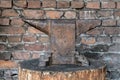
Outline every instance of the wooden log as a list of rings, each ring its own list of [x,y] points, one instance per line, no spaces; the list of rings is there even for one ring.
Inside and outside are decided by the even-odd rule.
[[[71,64],[63,65],[54,65],[42,68],[38,67],[37,68],[38,62],[38,60],[33,60],[35,61],[31,60],[33,61],[26,61],[22,62],[20,66],[19,67],[19,80],[105,80],[106,71],[105,68],[105,64],[99,61],[93,61],[91,62],[91,66],[87,67],[83,67],[76,65]],[[35,63],[33,62],[36,61]]]

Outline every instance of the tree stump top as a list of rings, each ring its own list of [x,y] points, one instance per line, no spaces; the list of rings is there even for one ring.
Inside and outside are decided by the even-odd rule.
[[[81,66],[74,64],[60,64],[43,67],[40,67],[39,64],[39,59],[32,59],[34,60],[30,60],[21,62],[20,68],[21,67],[23,69],[27,69],[37,71],[46,71],[50,72],[48,71],[61,72],[68,72],[73,71],[86,70],[90,70],[99,69],[103,67],[105,67],[105,64],[101,62],[103,61],[92,61],[91,59],[90,64],[90,66]]]

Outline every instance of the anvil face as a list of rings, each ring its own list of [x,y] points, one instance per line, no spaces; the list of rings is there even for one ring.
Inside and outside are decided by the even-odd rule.
[[[52,25],[50,27],[50,41],[51,47],[50,45],[52,52],[52,64],[73,64],[75,63],[74,59],[75,49],[75,25],[74,21],[64,20],[55,20],[57,21],[52,21]]]

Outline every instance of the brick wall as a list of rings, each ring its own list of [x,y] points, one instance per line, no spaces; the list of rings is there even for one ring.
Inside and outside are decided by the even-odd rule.
[[[75,20],[76,30],[76,49],[82,54],[83,54],[89,58],[100,59],[104,60],[106,62],[107,66],[108,73],[107,76],[108,80],[119,80],[120,78],[120,25],[120,4],[119,0],[0,0],[0,60],[0,79],[3,80],[17,80],[17,68],[19,61],[34,59],[46,54],[49,49],[49,39],[47,35],[41,32],[35,28],[23,22],[19,15],[14,9],[15,6],[19,7],[17,9],[22,11],[22,12],[26,19],[40,20],[43,21],[42,26],[46,25],[46,20],[43,19],[49,19],[51,22],[53,19],[70,20]]]

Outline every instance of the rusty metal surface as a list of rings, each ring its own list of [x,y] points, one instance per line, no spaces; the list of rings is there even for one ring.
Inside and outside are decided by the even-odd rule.
[[[27,20],[23,19],[24,21],[25,22],[39,30],[43,32],[48,35],[49,35],[49,31],[51,30],[49,30],[50,26],[50,21],[48,20]]]
[[[50,39],[52,54],[52,64],[74,64],[74,59],[75,43],[75,25],[74,21],[64,20],[55,20],[57,21],[52,21],[52,24],[50,28]]]

